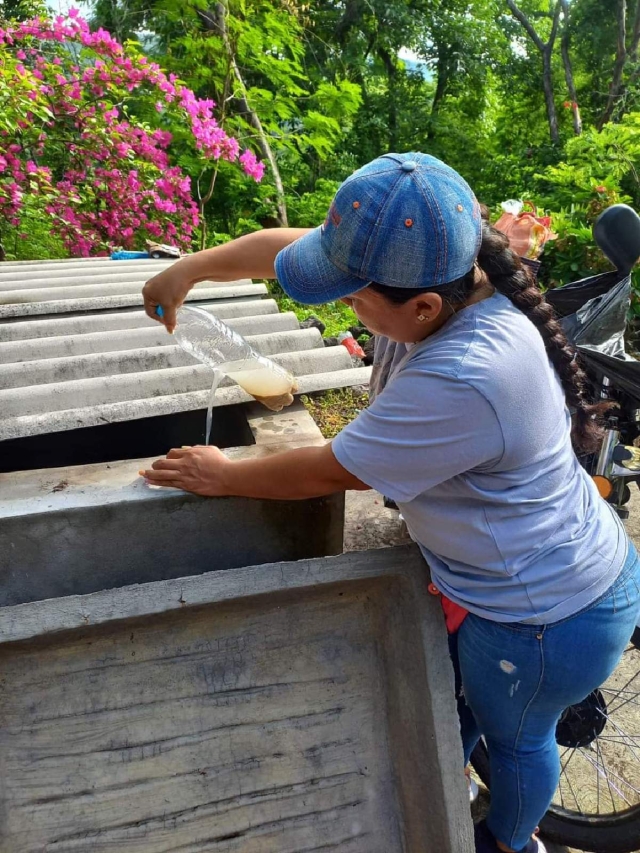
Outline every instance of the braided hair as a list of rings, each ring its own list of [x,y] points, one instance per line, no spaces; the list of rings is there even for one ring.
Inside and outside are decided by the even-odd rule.
[[[590,383],[578,360],[577,352],[569,343],[551,305],[547,301],[532,276],[509,246],[508,238],[489,224],[486,209],[483,209],[483,230],[477,265],[495,289],[508,298],[537,328],[543,339],[547,354],[561,382],[568,405],[574,412],[572,427],[572,441],[577,452],[588,453],[596,450],[602,438],[601,416],[611,403],[589,403]],[[421,293],[438,293],[454,312],[462,306],[478,286],[474,268],[463,277],[440,287],[420,289],[391,287],[373,283],[369,286],[394,304],[403,304]]]

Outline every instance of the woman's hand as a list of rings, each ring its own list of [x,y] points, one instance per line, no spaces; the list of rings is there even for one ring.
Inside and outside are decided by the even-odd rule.
[[[226,282],[244,278],[263,279],[275,279],[274,260],[279,251],[304,235],[312,229],[276,228],[252,233],[236,239],[226,244],[186,256],[148,281],[143,289],[144,307],[148,316],[164,324],[169,332],[173,332],[177,324],[176,314],[192,287],[200,281]],[[162,316],[156,313],[157,307],[162,307]]]
[[[333,454],[330,443],[319,446],[304,447],[273,454],[268,454],[261,458],[229,459],[215,446],[197,446],[171,450],[165,459],[156,460],[150,470],[139,472],[150,485],[175,488],[206,496],[236,496],[263,499],[294,500],[311,498],[351,489],[362,490],[370,488],[340,465]]]
[[[178,262],[153,277],[145,284],[142,292],[146,314],[153,319],[164,324],[169,333],[173,333],[177,324],[176,317],[177,311],[183,303],[193,284],[187,269],[182,262]],[[158,316],[157,309],[162,306],[162,316]]]
[[[150,485],[175,488],[205,496],[224,496],[229,494],[225,486],[225,474],[229,465],[232,464],[218,448],[213,446],[196,446],[170,450],[165,459],[160,459],[153,463],[152,469],[139,472]]]

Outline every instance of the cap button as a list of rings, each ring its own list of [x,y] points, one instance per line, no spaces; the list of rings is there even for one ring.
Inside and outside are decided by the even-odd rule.
[[[408,160],[401,163],[401,169],[406,172],[410,172],[415,170],[417,166],[416,162],[412,160]]]

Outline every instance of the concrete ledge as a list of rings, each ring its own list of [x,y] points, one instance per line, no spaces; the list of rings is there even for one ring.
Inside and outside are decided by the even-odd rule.
[[[9,419],[4,424],[0,420],[0,441],[67,430],[71,427],[76,429],[141,418],[151,417],[203,409],[208,406],[209,390],[202,390],[155,397],[143,400],[118,402],[21,416]],[[371,367],[343,369],[309,375],[297,376],[298,392],[302,394],[368,384],[371,372]],[[214,407],[248,402],[253,399],[237,385],[220,388],[214,399]]]
[[[54,298],[52,294],[50,299],[39,301],[14,302],[0,305],[0,319],[91,311],[99,311],[141,305],[141,287],[136,286],[134,292],[115,295],[59,298]],[[222,285],[193,289],[185,299],[189,302],[221,299],[250,298],[260,299],[267,294],[267,286],[260,284],[241,284],[232,286]]]
[[[60,275],[68,276],[71,271],[82,271],[87,272],[101,268],[110,269],[138,269],[145,270],[164,269],[177,261],[170,259],[146,259],[113,261],[107,257],[92,257],[90,258],[73,258],[23,261],[5,261],[0,263],[0,277],[6,280],[36,277],[40,272],[56,276]]]
[[[95,332],[82,334],[7,341],[0,345],[0,364],[7,365],[99,353],[125,352],[132,349],[175,346],[175,339],[167,333],[164,327],[155,324],[151,327]],[[274,332],[277,341],[281,335],[300,331],[298,322],[292,311],[281,314],[277,313],[233,318],[225,320],[228,325],[251,341],[265,341]]]
[[[20,273],[8,274],[3,272],[0,265],[0,294],[10,291],[67,288],[71,290],[81,285],[115,285],[119,283],[139,282],[141,286],[150,278],[166,269],[170,264],[159,264],[155,266],[145,267],[121,268],[114,265],[107,267],[92,267],[91,271],[84,269],[59,268],[55,270],[38,270],[37,275]]]
[[[0,411],[3,417],[0,421],[0,438],[8,437],[4,431],[10,430],[19,417],[32,415],[45,411],[52,413],[69,409],[80,399],[86,408],[110,403],[145,400],[174,393],[205,390],[211,387],[213,375],[209,368],[200,364],[149,370],[150,362],[144,362],[145,355],[136,372],[80,379],[16,388],[7,388],[0,390]],[[352,363],[345,347],[332,347],[291,353],[282,353],[272,356],[273,360],[297,377],[347,368]],[[176,360],[183,358],[176,353]]]
[[[95,314],[85,314],[69,317],[44,318],[33,320],[17,319],[0,324],[2,342],[12,342],[64,336],[76,336],[99,333],[108,331],[154,329],[163,333],[163,338],[167,337],[162,327],[156,322],[152,320],[141,310],[126,309],[111,313]],[[278,313],[277,303],[272,299],[249,300],[237,299],[217,301],[213,304],[198,304],[200,309],[211,313],[230,324],[237,320],[265,315],[273,315]],[[282,316],[295,317],[294,312],[285,312]]]
[[[283,559],[295,559],[341,553],[344,521],[344,494],[304,501],[256,501],[238,498],[204,499],[179,491],[147,487],[137,472],[154,460],[138,459],[70,468],[29,471],[0,475],[0,606],[88,592],[130,584]],[[248,407],[248,422],[256,444],[227,450],[228,455],[244,457],[275,453],[298,446],[318,445],[325,442],[315,424],[300,403],[274,416],[256,403]]]
[[[177,345],[167,346],[163,339],[157,347],[150,346],[146,340],[138,341],[138,347],[123,351],[107,351],[25,361],[18,363],[0,364],[0,389],[45,385],[55,383],[155,370],[161,370],[199,364],[198,360],[191,356]],[[274,357],[283,354],[324,348],[319,330],[313,328],[246,336],[247,340],[263,355]],[[170,345],[173,340],[165,331],[164,336]],[[0,354],[5,350],[5,346],[0,346]]]
[[[0,304],[35,302],[43,302],[61,299],[72,299],[96,296],[106,296],[129,293],[134,293],[139,295],[149,276],[136,273],[112,273],[70,278],[54,279],[45,278],[19,283],[16,289],[11,282],[8,287],[0,284]],[[250,285],[254,282],[250,278],[226,282],[203,281],[195,285],[191,292],[208,291],[214,287],[231,288]]]

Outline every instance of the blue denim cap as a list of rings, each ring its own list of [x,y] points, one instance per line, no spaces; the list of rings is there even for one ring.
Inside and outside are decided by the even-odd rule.
[[[276,275],[286,293],[299,303],[316,304],[335,300],[354,293],[372,283],[407,288],[438,287],[461,277],[472,268],[480,248],[482,225],[479,205],[470,187],[458,173],[437,158],[421,153],[386,154],[356,171],[339,188],[323,225],[300,238],[279,252],[275,260]]]

